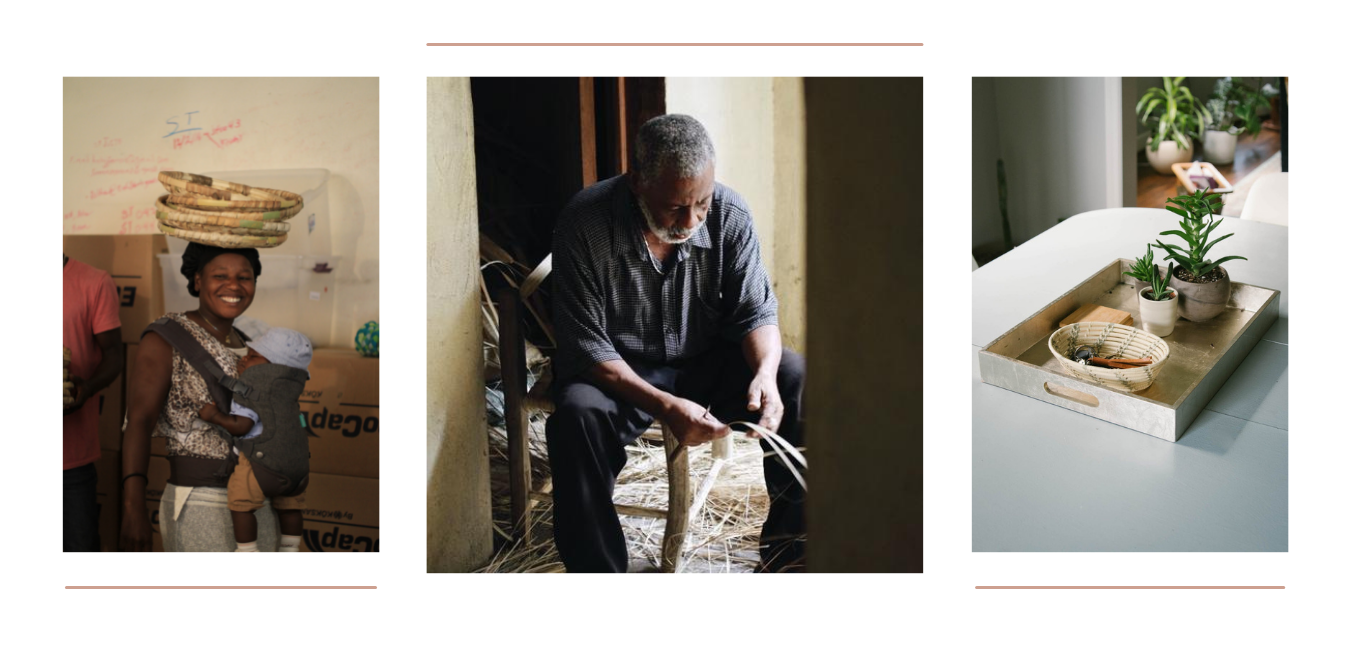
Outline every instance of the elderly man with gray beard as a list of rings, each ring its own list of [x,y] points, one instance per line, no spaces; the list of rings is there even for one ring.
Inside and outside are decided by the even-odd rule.
[[[804,375],[803,358],[782,346],[777,323],[777,303],[761,259],[750,211],[742,196],[714,181],[715,155],[711,140],[700,122],[685,115],[665,115],[644,123],[637,137],[633,170],[583,189],[563,210],[554,233],[553,311],[559,347],[555,359],[555,411],[545,427],[554,484],[556,545],[569,572],[626,572],[628,565],[627,546],[612,499],[616,479],[626,461],[625,447],[658,419],[683,445],[699,445],[730,434],[726,421],[756,421],[798,448],[805,443],[801,412]],[[763,462],[771,506],[760,540],[760,571],[801,570],[804,556],[804,491],[785,464],[792,461],[770,453]]]

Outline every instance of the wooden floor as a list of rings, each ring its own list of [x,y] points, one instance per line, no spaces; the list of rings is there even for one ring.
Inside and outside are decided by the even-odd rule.
[[[1280,151],[1281,141],[1281,132],[1264,128],[1255,138],[1240,136],[1237,144],[1234,161],[1230,164],[1217,166],[1218,170],[1230,183],[1235,184],[1243,177],[1254,170],[1261,164]],[[1161,175],[1155,172],[1147,162],[1145,153],[1141,151],[1138,157],[1139,164],[1136,207],[1164,208],[1166,204],[1166,199],[1177,196],[1182,190],[1174,174]]]

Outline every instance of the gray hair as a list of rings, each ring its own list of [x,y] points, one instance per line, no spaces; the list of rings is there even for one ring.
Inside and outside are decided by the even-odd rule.
[[[635,167],[643,184],[653,181],[667,171],[674,171],[682,180],[698,176],[715,163],[715,151],[710,137],[702,124],[689,115],[669,114],[650,119],[640,127],[635,144]]]

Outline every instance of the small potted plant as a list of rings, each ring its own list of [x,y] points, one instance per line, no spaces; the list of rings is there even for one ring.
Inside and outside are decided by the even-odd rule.
[[[1184,240],[1182,245],[1166,244],[1156,240],[1156,246],[1168,252],[1166,259],[1176,261],[1175,271],[1170,273],[1170,286],[1178,292],[1180,317],[1195,322],[1204,322],[1221,314],[1227,306],[1231,291],[1230,277],[1221,265],[1225,262],[1248,259],[1240,256],[1228,256],[1213,262],[1205,258],[1214,245],[1235,234],[1230,233],[1210,241],[1210,236],[1223,220],[1215,217],[1215,212],[1222,204],[1220,196],[1201,189],[1196,193],[1168,199],[1166,209],[1181,216],[1180,230],[1163,231],[1160,235],[1174,235]]]
[[[1278,91],[1268,83],[1259,90],[1247,85],[1239,78],[1224,77],[1216,81],[1211,97],[1206,105],[1210,118],[1206,125],[1203,145],[1205,158],[1214,164],[1231,164],[1234,159],[1237,140],[1240,135],[1257,136],[1261,129],[1261,120],[1257,114],[1258,109],[1266,103],[1270,97],[1278,95]]]
[[[1144,124],[1151,124],[1151,134],[1146,147],[1146,155],[1151,166],[1159,174],[1172,174],[1171,167],[1173,163],[1190,161],[1193,155],[1192,138],[1198,135],[1205,124],[1210,118],[1208,109],[1195,98],[1189,89],[1181,84],[1185,77],[1163,77],[1163,88],[1149,88],[1136,106],[1136,113]]]
[[[1160,272],[1153,259],[1153,245],[1149,244],[1145,257],[1137,258],[1131,270],[1124,273],[1135,280],[1135,287],[1138,291],[1140,315],[1145,331],[1160,337],[1165,337],[1171,334],[1179,315],[1177,294],[1167,285],[1174,267],[1170,261],[1166,276]]]

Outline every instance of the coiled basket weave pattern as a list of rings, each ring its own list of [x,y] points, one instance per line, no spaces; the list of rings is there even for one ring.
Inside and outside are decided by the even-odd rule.
[[[285,221],[303,209],[303,199],[300,195],[283,190],[254,187],[190,173],[167,171],[159,173],[159,180],[170,193],[159,197],[156,203],[156,217],[160,231],[168,235],[193,242],[228,248],[269,248],[278,246],[286,241],[290,227]]]
[[[1112,323],[1096,322],[1079,322],[1062,327],[1050,336],[1048,343],[1052,353],[1066,372],[1078,379],[1104,387],[1131,392],[1146,390],[1162,371],[1170,355],[1170,348],[1162,339],[1137,328]],[[1131,369],[1111,369],[1083,364],[1072,358],[1074,349],[1084,345],[1091,346],[1095,356],[1103,358],[1152,358],[1153,364]]]

